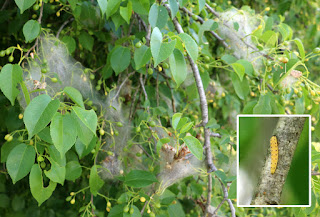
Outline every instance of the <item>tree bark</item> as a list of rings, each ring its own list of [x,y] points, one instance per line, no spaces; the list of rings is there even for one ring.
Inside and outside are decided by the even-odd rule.
[[[293,156],[305,123],[306,117],[280,117],[276,127],[273,134],[277,137],[278,143],[278,163],[274,174],[271,174],[270,170],[271,162],[271,155],[269,150],[264,164],[257,187],[256,187],[255,191],[251,205],[279,205],[281,197],[283,187],[286,180],[287,175],[289,171]]]

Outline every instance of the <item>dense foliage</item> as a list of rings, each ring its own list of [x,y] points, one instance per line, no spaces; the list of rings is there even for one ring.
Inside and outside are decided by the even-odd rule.
[[[178,0],[160,1],[138,0],[6,0],[1,2],[0,81],[0,142],[2,167],[0,177],[0,214],[4,216],[201,216],[205,213],[222,216],[318,216],[320,184],[318,163],[320,159],[320,117],[319,113],[320,91],[319,61],[320,51],[320,6],[318,1],[232,1]],[[312,118],[312,205],[306,208],[244,208],[236,206],[237,166],[236,114],[310,114]]]

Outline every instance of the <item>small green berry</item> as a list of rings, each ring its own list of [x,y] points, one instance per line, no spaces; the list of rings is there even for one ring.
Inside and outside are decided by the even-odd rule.
[[[14,57],[13,56],[9,56],[8,60],[9,62],[13,62],[14,61]]]
[[[150,121],[149,123],[150,127],[155,127],[156,125],[157,124],[153,121]]]
[[[58,79],[54,77],[55,78],[53,78],[50,80],[54,83],[57,83],[58,81]]]
[[[313,49],[313,53],[318,54],[320,53],[320,47],[317,47]]]
[[[98,85],[100,85],[102,84],[102,80],[98,80],[97,84],[98,82]]]
[[[37,161],[39,162],[43,162],[44,160],[45,159],[41,156],[38,156]]]
[[[99,85],[98,85],[94,88],[98,91],[101,90],[101,86]]]
[[[33,6],[33,10],[37,11],[38,9],[39,11],[39,5],[38,4],[34,4]]]
[[[99,133],[102,137],[105,133],[106,132],[102,129],[101,130],[100,128]]]
[[[205,57],[204,55],[204,61],[206,62],[210,62],[210,57],[206,55]]]
[[[210,68],[209,64],[205,64],[204,67],[204,68],[208,70]]]
[[[121,122],[117,122],[117,126],[120,127],[124,126],[123,125]]]
[[[95,79],[95,75],[94,74],[90,74],[90,79],[93,80]]]
[[[129,213],[132,215],[134,212],[134,208],[132,207],[131,206]]]
[[[135,46],[136,48],[140,48],[142,45],[142,43],[140,41],[136,43]]]
[[[13,140],[13,136],[11,135],[10,135],[7,140],[9,142],[11,142]]]
[[[5,50],[2,50],[0,53],[0,57],[4,57],[6,54]]]
[[[44,169],[46,167],[46,163],[44,161],[40,163],[41,168]]]
[[[119,135],[119,131],[115,130],[114,133],[115,136],[118,136]]]
[[[129,212],[129,206],[125,206],[123,210],[124,214],[125,213]]]
[[[45,74],[46,72],[47,74],[47,69],[46,68],[42,68],[41,71],[41,73]]]
[[[151,75],[153,74],[153,69],[152,68],[148,68],[148,74]]]
[[[11,49],[9,48],[7,48],[5,52],[7,56],[8,55],[11,53]]]
[[[168,63],[164,63],[162,64],[164,69],[168,69],[169,68],[169,64]]]
[[[139,127],[136,128],[136,133],[140,133],[141,132],[141,128]]]
[[[87,102],[88,107],[89,106],[92,106],[93,102],[91,100]]]

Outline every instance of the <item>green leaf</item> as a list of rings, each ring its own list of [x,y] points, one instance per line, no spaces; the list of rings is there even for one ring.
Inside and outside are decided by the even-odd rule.
[[[14,65],[10,64],[6,64],[2,69],[0,75],[0,88],[3,93],[10,101],[12,106],[14,105],[15,100],[19,93],[19,91],[17,88],[17,84],[23,80],[22,75],[22,70],[20,66],[16,64]]]
[[[241,82],[243,79],[244,73],[245,75],[245,70],[244,66],[239,63],[232,63],[231,65],[236,73],[240,79]]]
[[[159,140],[158,141],[156,146],[157,152],[158,154],[160,150],[163,145],[170,142],[170,139],[166,137],[167,138],[163,138]]]
[[[236,199],[237,195],[236,197],[237,193],[237,180],[236,180],[234,181],[233,181],[229,189],[228,194],[228,198],[231,199]]]
[[[77,123],[76,122],[73,118],[70,113],[63,115],[59,113],[56,113],[52,120],[50,127],[50,134],[53,141],[53,143],[56,148],[60,153],[62,156],[74,145],[76,141],[77,133],[76,128],[74,127]]]
[[[120,5],[121,1],[122,0],[108,0],[106,13],[107,17],[108,18],[114,14],[115,13],[116,13]]]
[[[18,181],[23,178],[30,172],[31,168],[34,163],[36,153],[33,146],[31,146],[21,143],[12,149],[7,159],[6,166],[9,174],[14,184]]]
[[[72,87],[65,87],[64,90],[63,90],[66,95],[74,102],[80,107],[85,109],[82,96],[80,92],[76,89]]]
[[[301,98],[296,98],[295,101],[295,111],[296,113],[294,114],[304,114],[305,108],[305,106],[304,97],[299,97]]]
[[[96,196],[100,188],[104,185],[104,181],[102,180],[98,174],[98,169],[102,167],[99,165],[95,165],[91,168],[90,173],[89,184],[91,193],[95,196]]]
[[[95,146],[97,141],[97,137],[93,137],[91,141],[86,147],[85,143],[84,145],[79,138],[76,141],[75,146],[76,152],[77,152],[80,159],[82,158],[91,152],[91,151]]]
[[[233,25],[234,28],[237,32],[239,28],[239,23],[238,22],[234,22]]]
[[[151,52],[150,48],[144,45],[140,46],[142,47],[136,49],[134,53],[135,69],[138,70],[142,67],[147,63],[150,61],[152,55]]]
[[[177,204],[172,204],[168,206],[168,216],[171,217],[184,217],[186,216],[183,208],[181,204],[179,203],[175,203]]]
[[[94,43],[94,38],[86,32],[84,31],[82,31],[78,39],[79,39],[79,42],[83,47],[84,48],[90,51],[92,51]]]
[[[270,103],[270,99],[269,95],[260,95],[260,96],[259,100],[257,104],[253,109],[253,114],[271,114],[272,109]]]
[[[50,198],[52,194],[56,187],[57,183],[50,181],[49,185],[45,188],[44,189],[43,184],[42,173],[40,167],[38,164],[34,164],[32,167],[29,178],[30,187],[31,193],[33,196],[37,201],[39,206],[45,201]]]
[[[281,23],[280,25],[279,23],[278,29],[282,36],[282,40],[284,41],[289,40],[292,38],[293,31],[292,30],[287,24]]]
[[[171,14],[172,19],[174,18],[179,10],[179,6],[177,1],[175,0],[169,0],[169,2]]]
[[[193,122],[188,122],[190,123],[187,123],[181,128],[180,133],[185,133],[189,131],[192,127],[193,126]]]
[[[151,52],[154,59],[154,67],[155,67],[161,62],[168,58],[172,53],[174,49],[176,42],[175,40],[170,42],[164,43],[162,43],[162,35],[159,29],[160,28],[155,27],[153,30],[151,37],[151,44],[150,42],[151,48]]]
[[[78,137],[83,144],[87,147],[89,146],[89,144],[94,136],[95,135],[80,119],[73,110],[71,114],[73,117],[77,122],[76,129],[77,129],[77,133]]]
[[[117,75],[128,67],[130,63],[131,57],[130,49],[126,47],[120,46],[118,46],[113,49],[115,49],[111,55],[111,66]]]
[[[120,7],[120,14],[125,21],[129,24],[130,24],[130,21],[132,13],[132,4],[130,1],[127,3],[127,7]]]
[[[68,162],[66,166],[66,170],[65,179],[67,180],[74,181],[80,177],[82,173],[82,168],[78,161],[71,161],[69,162]]]
[[[23,27],[23,32],[25,39],[26,43],[31,42],[36,38],[39,36],[41,28],[40,24],[35,20],[30,20],[26,22]]]
[[[203,149],[201,144],[199,140],[196,138],[192,136],[187,136],[183,138],[183,139],[185,143],[189,149],[190,151],[197,159],[202,160],[203,156]]]
[[[236,62],[237,60],[238,59],[233,56],[228,54],[226,54],[222,56],[221,59],[228,64],[231,64]]]
[[[246,114],[253,114],[253,109],[257,103],[257,101],[255,100],[253,101],[251,101],[247,103],[246,104],[243,109],[243,112],[241,113]]]
[[[26,10],[32,6],[37,1],[35,0],[15,0],[16,3],[20,10],[21,15],[25,10]]]
[[[38,135],[40,138],[42,140],[50,144],[54,144],[53,143],[50,133],[50,129],[49,127],[45,127],[43,130],[38,133]]]
[[[139,170],[131,170],[125,177],[125,181],[124,183],[130,187],[138,188],[145,187],[157,181],[156,177],[151,173],[147,171]]]
[[[31,100],[30,99],[30,95],[27,88],[25,84],[25,82],[21,81],[23,82],[20,82],[21,87],[26,103],[26,105],[30,105],[29,104]],[[1,78],[0,78],[0,82],[1,82]],[[1,77],[1,74],[0,76]],[[1,84],[0,85],[1,87]]]
[[[90,129],[93,134],[96,135],[97,121],[97,116],[93,109],[89,110],[86,110],[76,106],[73,106],[72,108],[75,113],[85,126]]]
[[[237,60],[237,62],[235,62],[241,64],[244,68],[245,69],[245,73],[248,75],[253,76],[254,69],[252,63],[244,59],[239,59],[241,60]]]
[[[49,171],[44,170],[45,175],[52,181],[55,182],[60,183],[62,186],[64,183],[66,173],[66,169],[65,165],[62,166],[56,162],[51,158],[49,156],[48,160],[49,159],[51,166]]]
[[[150,6],[149,0],[132,0],[132,2],[133,10],[137,13],[141,15],[148,15]]]
[[[71,54],[75,51],[76,47],[76,42],[73,37],[69,36],[63,36],[62,41],[63,42],[65,43],[70,54]]]
[[[196,62],[198,57],[198,46],[194,39],[189,35],[185,33],[180,33],[179,36],[184,44],[185,48],[186,48],[187,52],[190,56],[194,62]]]
[[[296,38],[295,40],[294,38],[294,41],[298,47],[301,59],[302,59],[302,62],[305,58],[305,52],[303,44],[300,39]]]
[[[61,156],[60,152],[56,149],[54,145],[50,145],[48,148],[48,151],[50,158],[51,159],[59,165],[63,167],[66,165],[66,157],[65,155]]]
[[[265,42],[266,46],[270,47],[274,47],[276,44],[278,40],[278,34],[273,31],[269,30],[269,31],[264,32],[260,39],[264,42]]]
[[[151,7],[149,13],[149,19],[148,17],[149,22],[152,27],[153,28],[157,27],[160,29],[164,28],[167,22],[168,18],[169,18],[168,13],[165,7],[161,5],[160,6],[156,3],[154,3]]]
[[[29,137],[27,138],[31,139],[34,135],[38,133],[46,127],[56,113],[58,109],[60,104],[59,100],[51,100],[50,96],[46,95],[45,93],[34,98],[30,103],[25,110],[23,119],[25,124],[28,131]]]
[[[216,30],[219,26],[220,25],[216,22],[213,21],[215,20],[210,19],[206,21],[200,26],[198,34],[199,39],[200,43],[203,43],[203,36],[205,31],[212,31]]]
[[[108,4],[108,0],[97,0],[98,2],[98,4],[102,13],[103,16],[106,12]]]
[[[173,53],[170,55],[169,60],[170,67],[173,78],[177,85],[177,87],[180,86],[181,83],[183,83],[187,76],[187,67],[184,56],[183,55],[180,50],[176,49],[174,49]]]
[[[175,113],[172,117],[172,125],[173,129],[175,129],[176,130],[182,116],[182,113]]]
[[[201,12],[205,6],[206,0],[198,0],[199,12]]]
[[[14,148],[21,143],[17,140],[13,140],[9,142],[5,142],[1,147],[1,163],[5,163],[7,160],[8,156],[13,148]]]
[[[249,83],[247,79],[243,79],[243,81],[240,81],[239,76],[235,73],[231,73],[231,77],[232,83],[234,87],[235,91],[239,98],[243,100],[249,93],[250,89],[249,88]]]

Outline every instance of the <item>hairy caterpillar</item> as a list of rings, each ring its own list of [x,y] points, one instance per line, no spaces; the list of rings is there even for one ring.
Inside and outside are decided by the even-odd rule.
[[[277,166],[278,160],[278,141],[276,136],[272,136],[270,140],[271,156],[271,170],[270,168],[271,174],[274,174]]]

